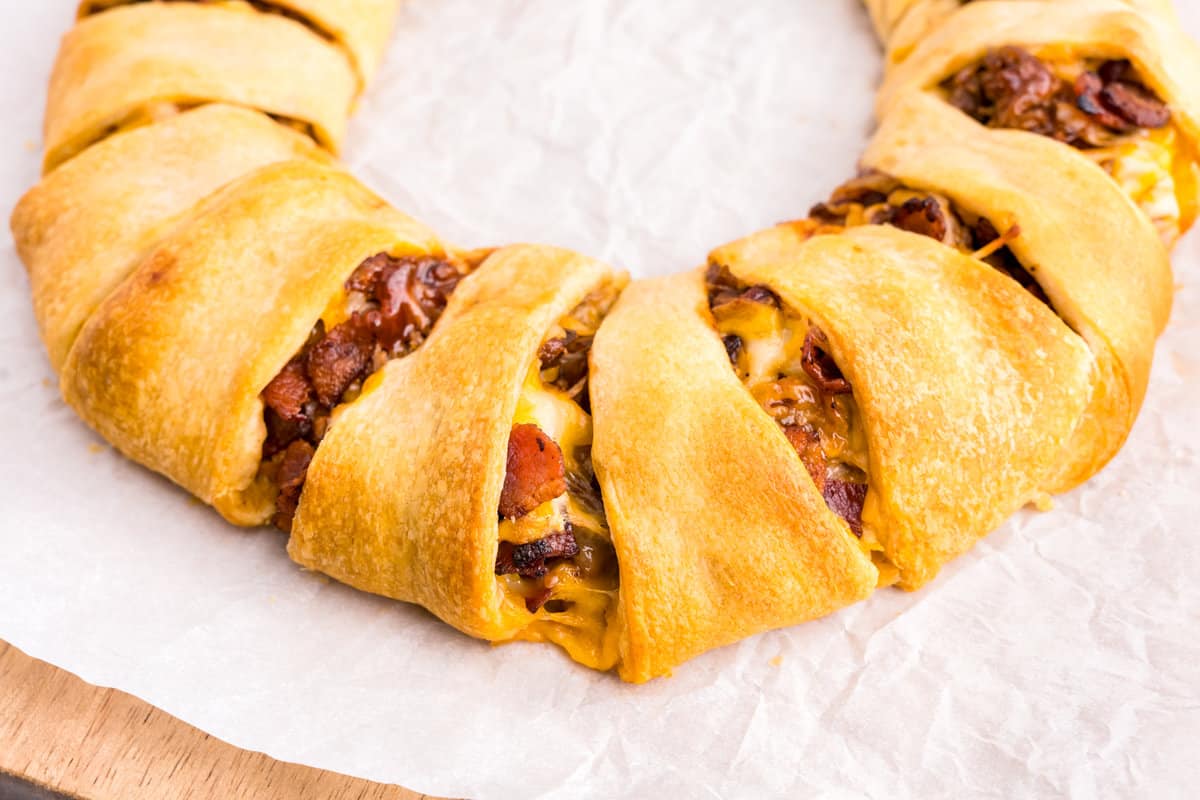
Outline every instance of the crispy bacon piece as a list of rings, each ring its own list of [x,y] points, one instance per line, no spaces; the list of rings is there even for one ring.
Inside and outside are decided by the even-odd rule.
[[[744,288],[727,267],[714,262],[708,265],[706,273],[706,282],[708,289],[710,310],[740,300],[771,305],[777,308],[782,307],[779,298],[768,287],[761,285],[754,285]]]
[[[566,330],[564,336],[546,340],[539,349],[539,360],[542,371],[557,370],[557,374],[549,383],[564,392],[581,405],[585,410],[589,410],[587,388],[590,349],[594,340],[594,336],[582,336],[573,330]]]
[[[1055,130],[1054,109],[1056,97],[1061,87],[1058,79],[1043,62],[1022,48],[1009,46],[989,50],[979,62],[964,68],[948,81],[951,104],[983,123],[994,127],[1019,129],[1049,135]]]
[[[938,241],[944,241],[949,231],[950,225],[947,213],[937,199],[931,196],[911,198],[892,211],[888,223],[902,230],[929,237]]]
[[[800,426],[793,425],[784,427],[784,431],[789,441],[796,450],[819,491],[825,487],[827,461],[822,447],[819,433],[811,427],[806,425]]]
[[[828,352],[828,338],[817,326],[810,326],[804,341],[801,365],[804,370],[824,393],[832,395],[850,393],[852,389],[849,381],[845,378]]]
[[[276,468],[280,490],[277,502],[276,524],[287,530],[303,480],[303,470],[289,478],[284,466],[298,463],[292,444],[304,443],[311,451],[323,437],[331,412],[355,381],[363,379],[390,357],[404,355],[422,342],[440,315],[461,276],[457,267],[449,261],[426,256],[394,258],[383,252],[364,260],[345,282],[345,290],[362,296],[351,300],[351,308],[361,300],[366,307],[354,312],[349,319],[327,332],[319,321],[301,350],[262,391],[267,437],[262,450],[264,460],[286,453]],[[297,483],[285,491],[285,478]]]
[[[422,342],[446,307],[450,295],[461,278],[459,270],[448,261],[428,256],[395,257],[382,253],[365,260],[346,282],[346,290],[359,292],[379,306],[365,313],[368,325],[383,349],[389,356],[401,355],[412,350]]]
[[[1105,62],[1097,71],[1082,73],[1074,83],[1058,78],[1045,63],[1020,47],[1003,47],[988,51],[981,61],[965,68],[943,84],[950,93],[950,103],[982,123],[991,127],[1023,130],[1047,136],[1080,148],[1105,146],[1116,135],[1127,134],[1139,128],[1160,128],[1170,121],[1170,110],[1140,79],[1129,61],[1117,60]]]
[[[846,521],[855,536],[861,537],[863,532],[862,519],[862,512],[868,488],[868,484],[847,482],[835,479],[826,479],[822,493],[828,507]]]
[[[519,545],[508,542],[500,542],[495,569],[497,575],[516,574],[526,578],[544,577],[548,570],[546,563],[558,559],[572,558],[579,553],[579,547],[573,533],[568,530],[552,534],[535,541]]]
[[[312,400],[312,387],[308,379],[302,358],[295,358],[287,364],[262,392],[261,396],[266,409],[264,417],[268,433],[263,449],[264,458],[269,458],[285,449],[292,441],[310,435],[312,428],[312,420],[306,407]]]
[[[308,468],[315,453],[313,446],[301,438],[289,444],[280,462],[276,479],[279,490],[276,506],[277,510],[272,520],[274,525],[281,530],[289,533],[295,515]]]
[[[563,455],[558,445],[535,424],[519,424],[513,426],[508,444],[507,469],[499,505],[499,516],[506,518],[517,518],[529,513],[543,503],[562,495],[567,488]]]
[[[722,342],[725,348],[727,354],[732,364],[736,365],[742,351],[744,347],[744,343],[741,337],[735,334],[730,334],[722,337]]]
[[[1104,63],[1096,72],[1084,72],[1076,81],[1075,88],[1079,108],[1106,126],[1118,132],[1126,132],[1139,128],[1153,129],[1162,127],[1170,121],[1170,111],[1162,101],[1140,81],[1132,65],[1126,60],[1113,60]]]
[[[362,317],[357,314],[345,322],[333,328],[309,350],[306,359],[306,369],[318,401],[327,408],[331,408],[339,402],[349,386],[361,377],[371,363],[375,342],[368,327],[363,322]]]

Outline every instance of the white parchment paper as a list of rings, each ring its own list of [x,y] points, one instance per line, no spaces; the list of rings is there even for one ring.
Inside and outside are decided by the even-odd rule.
[[[1200,364],[1200,240],[1185,240],[1174,259],[1179,287],[1173,322],[1160,344],[1146,408],[1126,449],[1105,472],[1043,515],[1025,511],[915,595],[890,590],[828,619],[749,640],[695,660],[669,679],[636,688],[574,666],[553,648],[519,644],[496,649],[463,637],[418,609],[364,595],[297,570],[274,531],[238,531],[164,480],[120,459],[60,402],[29,309],[27,281],[5,230],[0,261],[0,638],[96,683],[121,688],[237,745],[287,759],[438,794],[479,798],[859,796],[1185,796],[1200,783]],[[356,172],[395,203],[465,245],[537,240],[570,246],[650,276],[699,264],[711,246],[803,212],[851,172],[867,135],[880,58],[856,0],[490,0],[409,0],[385,68],[355,119],[346,157]],[[70,24],[73,0],[5,1],[0,38],[0,205],[7,211],[36,177],[44,92],[58,37]],[[1200,6],[1188,0],[1186,25],[1200,34]]]

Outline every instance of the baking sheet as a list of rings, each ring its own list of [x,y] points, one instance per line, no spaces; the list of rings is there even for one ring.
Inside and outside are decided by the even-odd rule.
[[[1173,322],[1160,344],[1146,408],[1126,449],[1106,471],[1046,513],[1023,512],[916,595],[889,590],[828,619],[748,640],[688,663],[672,679],[634,688],[574,666],[553,648],[522,644],[495,648],[464,638],[418,609],[357,593],[292,566],[277,532],[236,530],[167,482],[117,457],[64,408],[35,332],[26,280],[5,230],[0,262],[0,638],[90,681],[128,691],[236,745],[287,759],[441,795],[487,798],[855,796],[1178,796],[1200,783],[1200,589],[1194,575],[1200,552],[1200,241],[1190,236],[1175,255],[1179,289]],[[593,0],[409,0],[384,70],[355,119],[346,157],[356,172],[399,206],[467,246],[533,239],[573,247],[649,276],[694,266],[714,244],[802,213],[851,172],[867,135],[880,61],[864,15],[854,0],[760,0],[756,2]],[[7,210],[36,178],[44,91],[58,36],[71,24],[72,0],[9,1],[0,35],[4,125],[0,130],[0,199]],[[1188,3],[1186,26],[1200,34],[1200,7]]]

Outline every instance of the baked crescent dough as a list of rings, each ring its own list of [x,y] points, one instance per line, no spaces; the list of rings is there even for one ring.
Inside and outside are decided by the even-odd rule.
[[[882,122],[862,161],[865,172],[801,219],[713,250],[707,270],[627,285],[626,273],[566,250],[529,244],[461,254],[332,165],[355,99],[378,66],[399,0],[83,0],[54,68],[46,111],[44,178],[13,211],[14,242],[29,271],[36,315],[66,402],[120,452],[177,482],[237,525],[273,524],[290,533],[288,553],[299,564],[366,591],[421,605],[463,632],[493,642],[550,641],[581,663],[637,683],[667,674],[690,657],[750,635],[828,614],[892,583],[915,590],[1024,504],[1080,484],[1112,458],[1128,435],[1145,395],[1155,342],[1171,311],[1173,289],[1167,250],[1200,212],[1200,50],[1181,31],[1167,0],[865,0],[888,51],[887,79],[876,104]]]
[[[65,37],[51,78],[45,122],[45,171],[49,171],[115,131],[152,121],[187,107],[212,102],[222,102],[254,108],[305,127],[324,147],[337,152],[357,89],[357,78],[346,53],[299,22],[274,14],[265,14],[240,1],[217,5],[175,2],[143,3],[117,8],[84,19]]]
[[[1018,131],[985,129],[930,94],[912,93],[903,96],[890,110],[863,157],[863,165],[892,175],[911,187],[947,196],[959,207],[990,220],[1002,230],[1016,225],[1020,233],[1007,245],[1043,287],[1057,313],[1088,342],[1097,360],[1097,384],[1086,416],[1066,450],[1060,473],[1046,487],[1050,492],[1066,491],[1094,474],[1120,449],[1139,411],[1148,382],[1155,340],[1167,321],[1173,300],[1173,282],[1168,255],[1154,228],[1117,185],[1082,154],[1047,138]]]
[[[13,213],[12,228],[17,249],[28,270],[35,312],[52,366],[60,370],[82,324],[172,226],[199,201],[228,182],[268,163],[299,159],[328,163],[331,159],[307,137],[278,124],[259,112],[231,106],[210,104],[155,124],[118,134],[94,146],[49,175],[23,197]]]
[[[945,22],[954,12],[969,4],[968,0],[864,0],[880,39],[884,42],[889,64],[903,61],[920,41]],[[1114,0],[1128,6],[1173,18],[1174,12],[1171,0]],[[1029,3],[1066,5],[1070,3],[1085,3],[1091,0],[1022,0]],[[975,0],[974,4],[978,5],[992,0]]]
[[[377,253],[442,253],[442,246],[429,230],[394,210],[344,172],[307,161],[291,161],[260,168],[206,198],[146,256],[127,279],[101,303],[83,327],[60,373],[64,397],[79,415],[125,455],[171,478],[238,525],[264,524],[273,512],[275,488],[258,472],[266,433],[260,392],[299,349],[348,276],[366,258]]]
[[[345,49],[355,65],[361,89],[375,73],[383,56],[399,5],[399,0],[265,0],[261,5],[294,16]],[[80,19],[111,8],[143,2],[147,0],[81,0],[77,15]],[[191,0],[195,2],[215,4],[213,0]]]
[[[841,234],[811,236],[784,225],[716,250],[709,258],[747,284],[767,285],[790,308],[814,321],[827,336],[830,353],[853,388],[869,448],[869,487],[862,515],[863,527],[878,540],[888,561],[899,570],[899,586],[913,590],[934,578],[941,566],[967,549],[1033,498],[1056,466],[1089,401],[1095,361],[1083,342],[1049,309],[1013,281],[984,264],[928,238],[883,226],[856,227]]]
[[[695,655],[753,634],[822,616],[872,593],[878,572],[844,524],[829,510],[791,446],[734,375],[707,308],[702,274],[694,272],[631,284],[599,331],[592,354],[592,399],[595,416],[594,457],[621,570],[621,636],[619,672],[623,680],[641,682],[664,674]]]
[[[601,263],[558,248],[526,245],[499,249],[459,284],[432,336],[417,353],[386,365],[369,380],[361,396],[344,410],[322,442],[310,466],[287,550],[295,561],[362,590],[421,605],[463,632],[492,642],[534,637],[558,642],[577,659],[596,667],[603,638],[604,619],[581,628],[555,626],[544,609],[532,614],[518,597],[507,591],[497,571],[499,540],[498,509],[506,476],[506,455],[522,389],[547,330],[595,290],[619,291],[627,277]]]

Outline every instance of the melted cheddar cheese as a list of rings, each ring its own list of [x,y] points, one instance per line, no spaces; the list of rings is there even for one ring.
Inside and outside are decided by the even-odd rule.
[[[713,308],[717,331],[723,337],[738,336],[742,346],[733,363],[739,376],[758,402],[782,427],[788,424],[806,424],[819,432],[821,449],[827,462],[826,475],[831,478],[869,480],[869,463],[866,435],[852,394],[837,395],[831,406],[811,382],[802,365],[804,345],[811,323],[805,316],[786,312],[769,303],[738,300]],[[864,519],[862,536],[858,540],[863,550],[871,556],[880,572],[880,586],[895,582],[896,570],[886,560],[874,532]]]
[[[500,519],[499,541],[525,545],[568,528],[575,536],[579,554],[547,564],[547,574],[535,579],[513,574],[498,576],[509,613],[523,614],[530,620],[514,639],[551,642],[563,648],[576,661],[603,672],[614,667],[618,659],[619,626],[617,612],[619,576],[614,548],[598,497],[587,500],[578,493],[568,480],[568,491],[517,519]],[[592,425],[591,415],[565,392],[545,382],[540,363],[534,361],[521,388],[513,424],[534,424],[560,447],[567,475],[591,476],[590,456]],[[598,324],[600,314],[587,310],[598,301],[591,297],[550,332],[548,339],[563,335],[568,330],[589,335]],[[533,612],[528,611],[524,600],[543,596],[549,590],[549,597]]]

